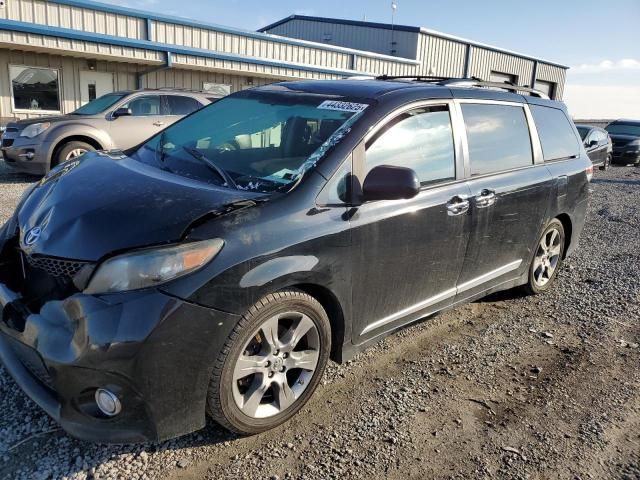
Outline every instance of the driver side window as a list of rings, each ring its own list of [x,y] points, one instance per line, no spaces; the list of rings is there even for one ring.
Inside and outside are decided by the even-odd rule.
[[[376,166],[387,165],[411,168],[416,172],[422,185],[426,185],[446,180],[455,179],[455,153],[450,114],[447,106],[430,106],[415,109],[401,114],[390,121],[367,142],[366,161],[367,173]]]
[[[133,99],[126,104],[121,106],[120,108],[128,108],[132,111],[132,116],[152,116],[161,114],[161,99],[159,95],[146,95],[144,96],[140,96]]]

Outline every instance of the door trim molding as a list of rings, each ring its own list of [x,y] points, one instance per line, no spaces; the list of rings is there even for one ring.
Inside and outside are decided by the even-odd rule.
[[[406,308],[372,323],[367,326],[361,331],[360,335],[364,335],[385,325],[417,312],[423,309],[467,291],[519,268],[522,263],[522,259],[509,263],[461,284],[454,288],[449,289],[414,305]]]
[[[367,326],[360,334],[363,335],[382,326],[419,311],[441,301],[454,297],[456,294],[456,288],[452,288],[440,293],[412,306],[408,307],[393,314],[383,318]]]
[[[517,269],[521,265],[522,261],[521,259],[510,263],[463,283],[457,286],[457,293],[461,293],[476,287],[484,283],[510,272]]]

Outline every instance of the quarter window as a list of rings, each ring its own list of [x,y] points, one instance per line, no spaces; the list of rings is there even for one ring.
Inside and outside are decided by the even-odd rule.
[[[455,154],[450,115],[447,106],[437,106],[416,109],[402,114],[392,120],[367,143],[366,164],[368,171],[379,165],[390,165],[411,168],[416,172],[422,185],[455,178]]]
[[[544,160],[549,161],[575,157],[579,155],[579,141],[569,120],[562,110],[554,108],[535,105],[529,105],[534,119],[540,140],[543,152]]]
[[[44,111],[56,112],[60,111],[59,78],[58,71],[54,69],[10,65],[9,69],[12,89],[14,109],[19,110]]]
[[[484,104],[463,104],[462,109],[468,140],[471,174],[480,175],[527,166],[533,164],[533,158],[531,142],[528,124],[523,108],[519,106]]]

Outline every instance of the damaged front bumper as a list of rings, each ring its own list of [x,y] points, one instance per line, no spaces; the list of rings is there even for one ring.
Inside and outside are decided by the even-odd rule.
[[[191,304],[155,289],[98,297],[79,293],[64,300],[45,303],[38,313],[28,312],[19,295],[0,282],[0,359],[19,386],[69,434],[80,439],[104,443],[133,443],[165,440],[198,430],[206,424],[205,406],[211,368],[223,344],[238,320],[238,316]],[[95,390],[104,387],[117,394],[122,406],[121,412],[112,418],[101,414],[95,403]]]

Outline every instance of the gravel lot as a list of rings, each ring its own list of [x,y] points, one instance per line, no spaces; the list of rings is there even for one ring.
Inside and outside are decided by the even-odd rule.
[[[308,406],[287,425],[251,438],[236,438],[212,424],[202,431],[164,444],[129,447],[109,447],[79,442],[65,435],[21,392],[0,366],[0,479],[90,479],[188,479],[249,478],[253,479],[370,478],[509,478],[640,479],[640,230],[640,169],[622,167],[596,173],[588,222],[578,251],[564,266],[555,289],[546,295],[524,298],[508,292],[444,313],[391,337],[343,366],[331,365],[323,383]],[[5,221],[30,179],[5,172],[0,161],[0,221]]]

